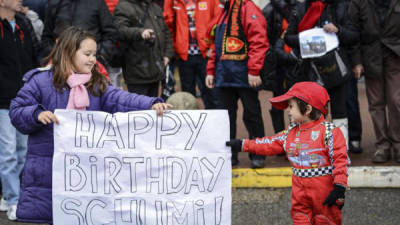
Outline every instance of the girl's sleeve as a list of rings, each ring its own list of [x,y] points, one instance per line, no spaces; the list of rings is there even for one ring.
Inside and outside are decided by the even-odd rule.
[[[102,110],[111,113],[120,112],[124,112],[140,110],[147,110],[151,109],[152,105],[156,103],[163,102],[161,98],[150,97],[133,93],[130,93],[126,91],[121,90],[109,85],[104,93],[101,98]]]
[[[37,115],[38,117],[39,113],[47,110],[40,104],[41,100],[41,91],[37,82],[35,78],[32,78],[26,83],[24,85],[17,94],[16,98],[11,101],[9,115],[12,123],[17,130],[24,134],[29,134],[34,132],[43,126],[38,120]]]
[[[244,140],[243,145],[243,151],[253,153],[259,155],[265,155],[269,156],[279,154],[284,152],[283,144],[287,136],[287,130],[285,130],[273,136],[269,137],[258,138],[251,140]]]
[[[340,184],[346,187],[347,186],[348,172],[348,168],[350,164],[350,160],[347,153],[346,141],[342,133],[339,128],[336,128],[332,130],[332,135],[330,138],[334,139],[332,140],[328,140],[328,144],[329,154],[333,168],[334,183],[336,184]],[[333,143],[333,146],[330,146],[330,143]]]

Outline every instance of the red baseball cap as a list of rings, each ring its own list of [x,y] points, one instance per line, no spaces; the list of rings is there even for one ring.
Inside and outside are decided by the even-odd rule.
[[[328,102],[330,98],[325,88],[315,82],[299,82],[292,86],[285,94],[275,97],[268,99],[274,107],[282,110],[288,107],[288,100],[295,97],[301,100],[322,112],[324,114],[328,113],[325,107]]]

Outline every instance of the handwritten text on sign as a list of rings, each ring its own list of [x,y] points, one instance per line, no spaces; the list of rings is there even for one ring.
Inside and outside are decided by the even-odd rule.
[[[177,224],[194,225],[231,225],[231,174],[230,151],[224,144],[229,138],[229,120],[226,111],[219,110],[171,111],[158,118],[153,110],[111,114],[101,112],[57,110],[56,114],[61,124],[54,126],[55,151],[53,161],[53,216],[55,225],[79,224],[84,225],[106,224],[113,225],[173,225]]]

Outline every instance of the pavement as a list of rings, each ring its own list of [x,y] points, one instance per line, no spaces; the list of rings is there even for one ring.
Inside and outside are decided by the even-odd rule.
[[[290,215],[290,202],[291,188],[264,188],[260,189],[244,188],[237,189],[233,187],[232,192],[232,225],[287,225],[291,224]],[[400,225],[400,189],[378,189],[352,188],[346,192],[346,198],[345,205],[343,209],[343,225]],[[26,225],[31,223],[10,222],[7,218],[5,212],[0,212],[0,225]]]

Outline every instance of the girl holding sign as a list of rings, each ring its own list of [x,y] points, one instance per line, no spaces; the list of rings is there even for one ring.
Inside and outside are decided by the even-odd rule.
[[[33,69],[24,75],[25,84],[18,94],[16,98],[12,100],[10,108],[10,115],[13,125],[22,133],[29,134],[28,151],[22,177],[21,192],[17,212],[17,219],[25,222],[52,223],[52,158],[54,149],[53,130],[53,123],[59,124],[53,112],[57,109],[67,109],[101,111],[110,113],[154,109],[159,116],[172,105],[166,104],[159,98],[153,98],[122,91],[109,85],[105,77],[96,70],[96,54],[97,46],[95,37],[85,30],[74,27],[70,27],[62,33],[58,41],[49,56],[52,60],[52,64],[46,68]]]

